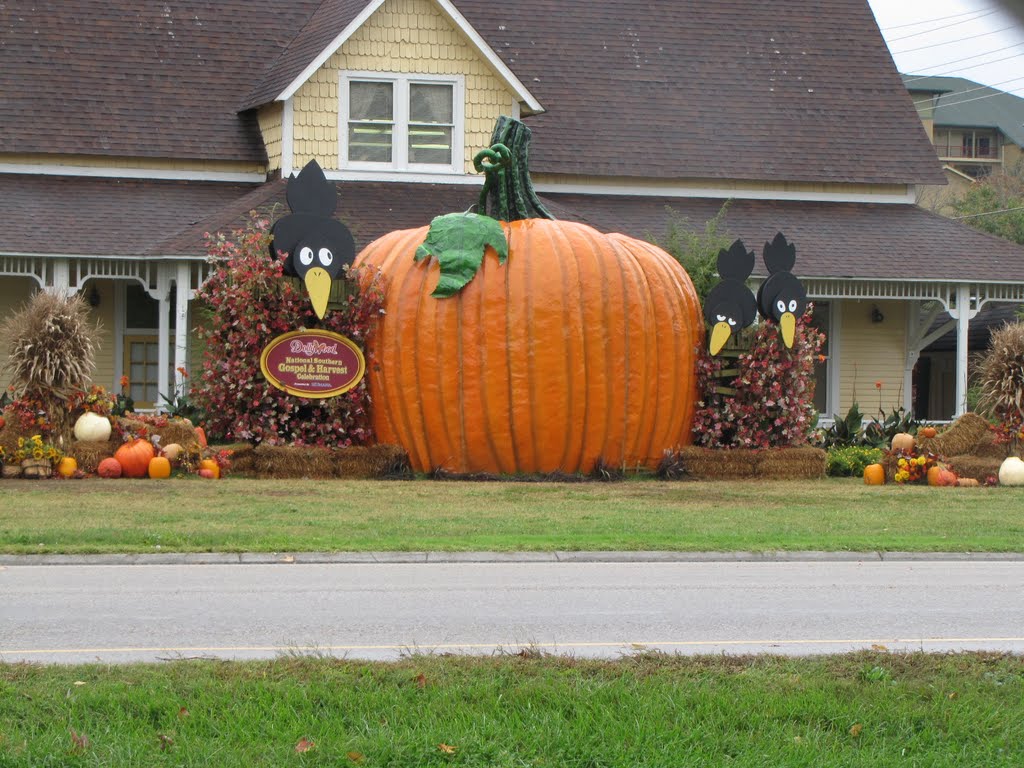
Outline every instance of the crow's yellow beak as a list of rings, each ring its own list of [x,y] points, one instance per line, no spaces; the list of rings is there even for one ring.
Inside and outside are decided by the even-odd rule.
[[[783,340],[787,348],[792,348],[795,336],[795,328],[796,318],[792,312],[785,312],[780,319],[780,324]]]
[[[709,349],[711,355],[716,355],[721,349],[732,334],[732,329],[728,322],[723,321],[718,323],[713,327]]]
[[[332,280],[330,275],[322,268],[313,268],[306,273],[304,280],[305,286],[318,319],[322,319],[326,313],[331,289]]]

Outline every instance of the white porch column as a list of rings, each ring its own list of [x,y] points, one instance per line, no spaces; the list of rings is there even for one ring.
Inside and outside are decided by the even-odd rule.
[[[191,272],[189,264],[184,262],[177,265],[176,287],[175,322],[174,375],[174,387],[180,391],[184,390],[185,380],[179,369],[185,369],[187,356],[188,335],[187,331],[188,307],[192,295],[191,288]]]
[[[956,388],[954,418],[961,416],[966,412],[966,398],[968,386],[968,339],[969,321],[978,311],[971,308],[971,300],[969,285],[959,284],[956,290],[956,307],[948,312],[956,320],[957,326]]]
[[[169,281],[161,280],[162,286],[159,292],[158,327],[158,364],[157,389],[158,395],[155,405],[159,408],[166,406],[166,397],[171,395],[169,371],[170,363],[169,346],[170,342],[169,313],[170,309],[169,296]]]
[[[63,258],[53,260],[53,277],[52,284],[43,286],[43,290],[48,293],[59,296],[67,296],[71,293],[70,286],[70,267],[68,259]]]

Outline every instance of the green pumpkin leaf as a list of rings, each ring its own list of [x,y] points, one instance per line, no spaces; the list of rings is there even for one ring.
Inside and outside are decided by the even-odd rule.
[[[491,246],[498,253],[499,263],[504,263],[508,255],[508,244],[503,229],[498,221],[488,216],[468,212],[443,215],[433,219],[425,241],[417,250],[415,256],[416,261],[436,255],[441,268],[440,280],[432,295],[436,298],[451,297],[460,291],[477,273],[482,263],[486,247]]]

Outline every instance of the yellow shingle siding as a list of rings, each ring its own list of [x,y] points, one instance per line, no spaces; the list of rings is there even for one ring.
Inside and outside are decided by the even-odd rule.
[[[514,96],[498,78],[488,64],[430,0],[388,0],[294,95],[294,167],[299,168],[314,157],[325,169],[337,169],[339,165],[339,78],[343,71],[465,76],[465,98],[464,165],[467,173],[472,173],[472,155],[488,145],[495,121],[502,114],[512,114],[516,106]]]
[[[7,317],[21,308],[25,303],[39,288],[39,284],[33,279],[26,277],[1,277],[0,282],[0,316]],[[0,391],[5,390],[10,383],[9,375],[2,368],[7,359],[7,350],[0,350]]]
[[[282,129],[283,103],[276,102],[261,108],[258,112],[257,116],[260,129],[268,157],[268,171],[281,169],[282,138],[283,134]]]
[[[94,285],[100,298],[99,306],[90,310],[90,320],[100,323],[99,348],[96,354],[96,366],[92,381],[105,387],[111,391],[119,391],[115,381],[115,349],[114,330],[116,326],[115,315],[115,282],[110,280],[89,280],[84,287],[83,292],[86,296]]]
[[[905,302],[885,301],[852,300],[843,302],[840,335],[840,400],[838,413],[844,415],[855,400],[859,403],[861,412],[868,416],[878,415],[879,406],[886,413],[903,403],[903,373],[906,359],[907,309]],[[874,306],[883,314],[884,320],[879,323],[872,322],[871,316]],[[876,382],[881,382],[881,390],[876,386]]]

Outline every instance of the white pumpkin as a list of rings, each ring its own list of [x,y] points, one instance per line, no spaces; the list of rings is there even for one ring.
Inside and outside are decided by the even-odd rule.
[[[1024,461],[1017,457],[1007,457],[999,468],[998,479],[1000,485],[1009,486],[1024,486]]]
[[[168,459],[172,464],[178,461],[178,459],[182,451],[182,446],[176,443],[172,443],[162,448],[162,455]]]
[[[74,437],[81,442],[105,442],[109,440],[111,433],[111,424],[108,418],[92,412],[84,412],[77,420],[74,426]]]

